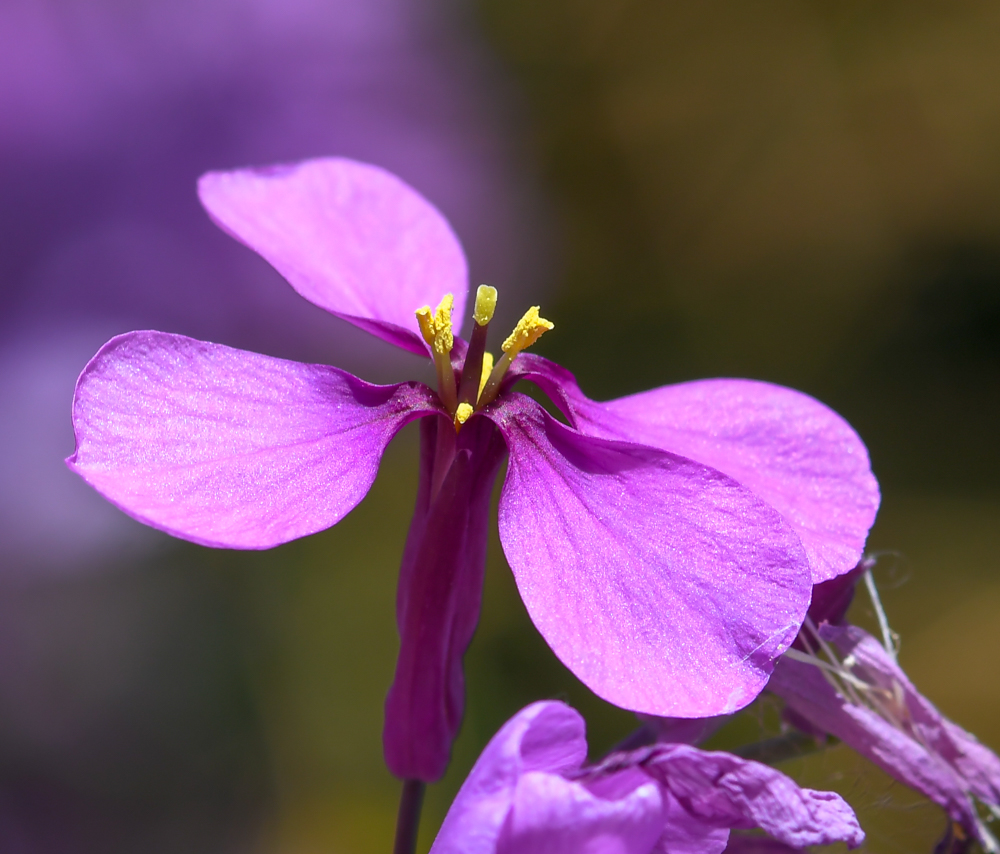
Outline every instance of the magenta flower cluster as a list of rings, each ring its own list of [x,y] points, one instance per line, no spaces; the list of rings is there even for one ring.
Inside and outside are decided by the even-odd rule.
[[[532,306],[494,359],[485,348],[497,292],[484,286],[475,295],[471,335],[464,341],[453,328],[466,309],[469,284],[463,250],[445,219],[414,190],[378,168],[338,158],[267,169],[207,174],[198,185],[202,202],[217,224],[269,261],[304,298],[381,339],[434,362],[438,388],[416,381],[377,387],[334,367],[296,363],[160,332],[133,332],[111,340],[92,360],[79,379],[73,410],[77,447],[68,465],[105,496],[140,521],[205,546],[265,549],[335,525],[371,488],[385,446],[406,423],[421,421],[420,485],[400,572],[397,602],[400,653],[385,707],[384,750],[389,770],[406,780],[433,781],[444,773],[464,709],[463,656],[478,622],[493,483],[506,460],[498,517],[501,543],[530,617],[556,655],[601,698],[644,715],[687,719],[730,714],[750,703],[769,681],[806,717],[816,703],[835,713],[813,671],[804,682],[782,655],[797,642],[816,586],[846,577],[858,564],[880,499],[864,445],[846,422],[818,401],[787,388],[745,380],[710,380],[670,386],[603,403],[587,399],[568,370],[524,350],[553,325]],[[582,720],[562,704],[541,702],[516,715],[488,746],[451,810],[434,851],[723,851],[731,828],[763,827],[776,847],[862,840],[852,811],[835,795],[804,790],[767,766],[681,744],[661,743],[586,766]],[[533,381],[563,416],[559,420],[514,385]],[[949,799],[950,814],[972,826],[958,799]],[[829,640],[863,649],[850,633]],[[830,717],[815,723],[840,735]]]

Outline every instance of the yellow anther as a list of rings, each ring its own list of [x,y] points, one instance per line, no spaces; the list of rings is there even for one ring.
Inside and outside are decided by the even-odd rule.
[[[436,352],[443,355],[450,353],[453,346],[453,339],[451,315],[454,303],[453,295],[448,292],[442,299],[435,311],[434,322],[435,337],[432,346]]]
[[[539,316],[539,306],[532,306],[525,314],[518,323],[511,334],[502,345],[503,352],[513,359],[517,354],[537,341],[545,332],[554,328],[554,324]]]
[[[491,374],[494,366],[494,359],[491,353],[484,351],[481,378],[477,393],[477,397],[482,394],[483,389]]]
[[[445,294],[432,316],[429,305],[416,310],[416,316],[422,336],[427,344],[439,355],[447,355],[451,351],[454,341],[453,337],[451,315],[454,304],[453,294]]]
[[[474,321],[480,326],[484,326],[490,322],[493,316],[495,310],[497,299],[497,292],[496,288],[486,285],[480,285],[477,290],[474,313]]]
[[[474,411],[473,406],[467,403],[460,403],[457,408],[454,417],[456,428],[465,423]]]
[[[429,305],[421,308],[416,311],[416,316],[422,337],[429,346],[433,346],[435,337],[433,315]]]

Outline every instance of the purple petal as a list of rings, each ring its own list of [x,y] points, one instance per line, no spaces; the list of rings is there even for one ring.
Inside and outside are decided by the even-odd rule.
[[[941,724],[947,739],[951,744],[948,759],[968,784],[971,792],[983,802],[994,807],[1000,806],[1000,758],[991,750],[979,742],[976,737],[948,719],[942,717]]]
[[[850,807],[835,793],[800,788],[794,781],[771,767],[722,752],[707,752],[687,745],[675,744],[660,747],[652,760],[645,765],[647,771],[664,785],[692,815],[718,826],[747,829],[759,827],[781,842],[795,847],[844,841],[852,848],[860,845],[864,836]]]
[[[386,700],[383,740],[387,765],[392,773],[403,779],[437,780],[445,771],[464,710],[464,682],[462,659],[475,630],[480,610],[493,484],[507,450],[499,433],[488,419],[476,417],[467,422],[458,437],[457,454],[433,502],[430,493],[440,429],[456,435],[450,418],[424,418],[421,424],[421,474],[417,502],[400,572],[397,602],[397,618],[401,639],[396,674]]]
[[[823,404],[800,392],[768,383],[745,380],[714,379],[673,385],[602,403],[592,401],[580,392],[571,373],[535,355],[518,365],[519,375],[535,380],[574,420],[575,426],[586,434],[641,443],[685,456],[729,474],[780,512],[800,537],[808,555],[815,584],[845,573],[857,565],[879,505],[879,493],[865,446],[847,422]]]
[[[446,292],[455,295],[454,318],[461,324],[468,285],[467,264],[459,241],[442,215],[414,189],[383,169],[345,159],[329,158],[264,169],[206,173],[199,181],[199,197],[213,219],[226,231],[265,258],[307,300],[393,344],[423,356],[427,351],[413,313],[424,304],[436,305]]]
[[[658,785],[643,775],[645,782],[618,798],[606,799],[594,794],[583,785],[549,773],[534,772],[523,775],[517,785],[512,806],[496,848],[497,854],[649,854],[660,835],[664,824],[664,807],[662,794]]]
[[[558,657],[593,691],[618,706],[655,715],[691,717],[726,713],[742,707],[762,689],[774,660],[791,643],[804,616],[811,589],[808,565],[797,537],[774,510],[729,477],[699,463],[655,449],[580,435],[551,418],[536,402],[514,392],[490,412],[508,442],[510,461],[499,507],[500,538],[523,599],[534,622]]]
[[[666,805],[665,826],[657,845],[654,849],[655,854],[720,854],[727,849],[727,842],[730,836],[729,828],[717,827],[694,816],[681,806],[677,800],[667,789],[663,793]]]
[[[179,336],[147,331],[130,333],[110,340],[88,364],[77,383],[73,414],[77,448],[66,463],[109,500],[140,521],[185,539],[209,546],[254,549],[267,548],[326,528],[337,522],[363,498],[373,482],[383,450],[400,427],[422,414],[438,411],[435,395],[421,383],[373,386],[335,368],[281,360]]]
[[[432,846],[431,854],[493,854],[504,823],[513,803],[516,786],[521,775],[532,770],[559,774],[576,770],[586,758],[585,724],[578,713],[562,703],[549,701],[532,704],[519,712],[489,742],[456,797]]]
[[[783,698],[793,711],[814,726],[837,737],[850,747],[879,766],[889,774],[942,806],[952,819],[973,830],[977,825],[975,809],[968,796],[965,782],[942,758],[932,753],[902,729],[891,724],[869,708],[854,704],[835,689],[816,666],[784,658],[777,663],[768,688]]]

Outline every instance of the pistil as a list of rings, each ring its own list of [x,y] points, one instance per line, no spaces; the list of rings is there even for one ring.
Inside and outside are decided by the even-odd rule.
[[[474,313],[474,325],[462,373],[458,396],[459,406],[466,405],[472,407],[465,418],[472,413],[478,400],[481,382],[482,368],[489,324],[494,314],[497,298],[497,289],[487,285],[480,285],[477,290]]]

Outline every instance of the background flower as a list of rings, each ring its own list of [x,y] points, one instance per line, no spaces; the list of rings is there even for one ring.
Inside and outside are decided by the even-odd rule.
[[[902,783],[918,791],[942,807],[948,818],[948,828],[937,848],[941,850],[960,850],[974,839],[987,853],[1000,850],[996,837],[987,824],[1000,817],[1000,758],[972,735],[942,715],[915,687],[898,663],[899,636],[893,633],[880,601],[871,572],[876,562],[869,557],[853,572],[816,587],[809,615],[796,643],[779,661],[767,687],[785,701],[788,722],[819,738],[832,735]],[[863,577],[871,603],[876,612],[882,641],[843,620],[856,582]]]
[[[518,852],[612,850],[630,854],[683,851],[722,854],[731,828],[763,828],[780,841],[798,848],[842,841],[855,848],[865,839],[850,808],[837,794],[799,789],[790,779],[769,767],[724,753],[703,751],[687,745],[658,745],[632,752],[612,753],[595,765],[585,765],[587,748],[583,719],[564,703],[538,702],[520,711],[491,739],[460,790],[431,849],[432,854],[512,854]]]

